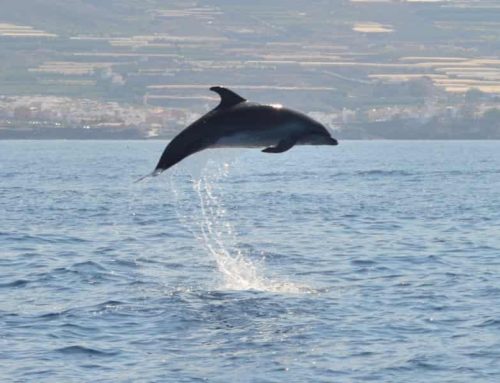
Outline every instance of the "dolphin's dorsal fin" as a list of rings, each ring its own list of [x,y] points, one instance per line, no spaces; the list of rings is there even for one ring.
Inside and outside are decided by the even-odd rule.
[[[210,90],[216,92],[221,98],[220,104],[215,109],[220,109],[227,108],[231,107],[247,100],[237,94],[229,89],[224,87],[219,86],[215,86],[210,88]]]

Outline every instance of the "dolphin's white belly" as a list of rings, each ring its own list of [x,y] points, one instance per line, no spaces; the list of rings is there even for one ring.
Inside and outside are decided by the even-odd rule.
[[[279,143],[283,139],[290,136],[290,134],[298,130],[297,128],[291,128],[287,126],[280,127],[258,131],[252,131],[246,130],[230,134],[222,137],[209,147],[265,147],[275,145]]]

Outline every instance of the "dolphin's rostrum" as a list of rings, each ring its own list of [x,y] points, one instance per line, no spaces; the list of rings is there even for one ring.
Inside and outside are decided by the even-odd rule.
[[[333,138],[323,125],[304,114],[278,105],[266,105],[250,102],[229,89],[217,85],[209,89],[219,94],[221,100],[218,106],[194,122],[176,136],[168,145],[164,151],[152,175],[157,175],[192,154],[208,148],[227,147],[264,147],[263,152],[268,153],[280,153],[288,150],[295,145],[337,145],[337,140]]]

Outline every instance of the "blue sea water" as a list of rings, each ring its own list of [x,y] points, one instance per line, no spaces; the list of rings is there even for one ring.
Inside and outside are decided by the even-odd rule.
[[[263,154],[256,150],[212,150],[198,154],[158,177],[133,184],[134,180],[152,170],[164,147],[164,142],[112,141],[0,141],[0,382],[323,382],[500,382],[500,142],[397,142],[391,141],[343,142],[337,147],[297,147],[281,155]]]

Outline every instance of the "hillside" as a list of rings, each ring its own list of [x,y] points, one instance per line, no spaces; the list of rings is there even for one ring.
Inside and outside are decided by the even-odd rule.
[[[0,103],[0,127],[10,128],[24,121],[24,126],[44,110],[48,120],[35,120],[50,125],[52,121],[95,125],[102,117],[91,113],[82,120],[75,120],[72,115],[55,118],[49,98],[40,105],[25,104],[36,113],[16,113],[26,120],[14,118],[13,106],[28,96],[70,98],[75,105],[94,99],[102,103],[117,102],[124,107],[159,107],[165,115],[182,115],[182,120],[209,108],[215,98],[206,90],[212,84],[224,84],[262,102],[280,102],[317,114],[335,128],[341,128],[349,136],[372,136],[363,132],[374,127],[371,123],[403,119],[417,130],[431,120],[440,121],[447,116],[469,116],[474,120],[481,119],[485,112],[497,108],[500,95],[500,5],[494,0],[462,0],[435,2],[422,1],[359,0],[313,1],[298,0],[256,1],[248,3],[225,0],[196,1],[76,0],[20,0],[0,4],[0,96],[5,97]],[[146,112],[141,129],[149,129],[147,120],[164,121],[151,112]],[[161,135],[168,135],[180,125],[169,123],[159,129]],[[131,126],[121,114],[119,119],[108,122]]]

